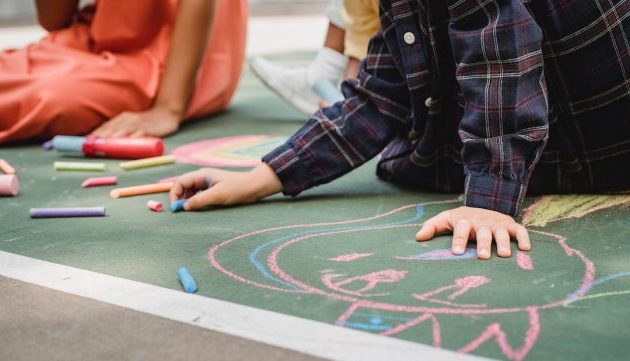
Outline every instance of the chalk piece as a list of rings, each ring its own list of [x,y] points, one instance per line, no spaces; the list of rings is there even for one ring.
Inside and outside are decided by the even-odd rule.
[[[15,196],[19,194],[20,185],[17,176],[13,174],[7,175],[0,175],[0,195],[5,196]]]
[[[118,198],[150,194],[159,193],[169,192],[173,185],[173,183],[160,183],[156,184],[152,184],[135,186],[131,187],[114,189],[110,192],[110,196],[114,198]]]
[[[58,218],[81,217],[104,217],[106,213],[105,207],[75,207],[73,208],[30,208],[30,214],[31,218]]]
[[[117,177],[115,176],[111,176],[109,177],[95,177],[86,179],[81,185],[83,188],[90,187],[105,186],[116,185],[117,183]]]
[[[177,273],[179,280],[185,291],[189,293],[193,293],[197,291],[197,285],[194,279],[188,269],[184,267],[182,267],[178,269]]]
[[[107,165],[104,163],[82,162],[60,162],[56,161],[58,162],[54,162],[54,166],[55,170],[60,171],[104,171],[107,169]]]
[[[333,83],[328,80],[320,79],[315,82],[313,86],[313,90],[321,97],[331,104],[331,105],[345,99],[342,94]]]
[[[165,165],[171,164],[175,163],[176,159],[175,155],[168,155],[164,156],[148,158],[132,161],[127,162],[123,162],[119,165],[122,169],[129,170]]]
[[[161,202],[152,200],[149,200],[147,203],[147,207],[151,210],[155,212],[162,212],[163,210],[163,205]]]
[[[16,172],[14,168],[6,161],[2,159],[0,159],[0,170],[6,174],[15,174]]]
[[[41,146],[43,150],[48,151],[50,151],[54,149],[54,145],[53,140],[48,140],[50,141],[43,142]]]
[[[181,200],[177,200],[171,203],[170,208],[171,212],[176,213],[184,210],[184,206],[187,201],[187,199],[179,199]]]

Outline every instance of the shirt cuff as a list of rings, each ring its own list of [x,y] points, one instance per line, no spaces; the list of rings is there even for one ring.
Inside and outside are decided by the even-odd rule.
[[[492,210],[513,216],[517,216],[525,194],[526,193],[527,185],[490,176],[483,174],[469,174],[466,179],[465,192],[465,198],[464,202],[465,206],[481,208]]]
[[[263,162],[270,166],[279,178],[283,186],[283,194],[289,196],[295,196],[312,186],[310,180],[314,178],[308,172],[308,168],[293,148],[291,144],[287,142],[273,150],[262,158]]]

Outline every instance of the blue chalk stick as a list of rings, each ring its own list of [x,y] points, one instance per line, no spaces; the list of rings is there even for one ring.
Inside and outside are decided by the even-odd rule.
[[[181,199],[171,203],[170,208],[171,212],[176,213],[184,210],[184,205],[187,201],[187,199]]]
[[[320,79],[315,82],[313,86],[313,90],[321,97],[331,104],[331,105],[340,101],[345,100],[342,94],[336,86],[328,80],[324,79]]]
[[[180,282],[184,289],[187,293],[193,293],[197,291],[197,285],[191,274],[187,268],[183,267],[182,267],[178,269],[177,274]]]

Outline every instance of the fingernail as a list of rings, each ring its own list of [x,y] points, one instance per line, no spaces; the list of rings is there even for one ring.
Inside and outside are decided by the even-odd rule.
[[[487,249],[480,249],[478,252],[478,256],[481,258],[487,258],[489,257],[489,253]]]
[[[464,253],[464,248],[460,246],[458,246],[453,248],[453,252],[456,254],[460,254]]]
[[[511,250],[508,248],[503,247],[505,248],[499,248],[499,253],[507,255],[508,253],[509,255]]]

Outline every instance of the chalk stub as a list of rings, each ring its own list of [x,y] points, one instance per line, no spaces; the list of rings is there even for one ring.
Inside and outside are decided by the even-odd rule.
[[[15,174],[16,172],[14,168],[6,161],[2,159],[0,159],[0,169],[3,173],[8,174]]]
[[[163,210],[163,205],[161,202],[153,200],[149,200],[147,203],[147,207],[152,211],[157,212],[162,212]]]
[[[134,196],[144,195],[149,194],[169,192],[173,185],[173,183],[160,183],[154,184],[142,185],[124,188],[119,188],[115,189],[110,192],[110,196],[113,198],[120,198]]]
[[[177,272],[178,278],[182,286],[187,293],[193,293],[197,291],[197,286],[196,282],[187,268],[183,267],[180,267]]]
[[[184,206],[187,201],[187,199],[180,199],[171,203],[170,208],[171,212],[175,213],[179,212],[184,211]]]
[[[118,165],[125,170],[131,170],[149,167],[151,167],[172,164],[176,162],[176,157],[173,155],[166,155],[168,156],[163,156],[147,158],[133,161],[123,162]]]
[[[0,195],[5,196],[14,196],[18,195],[20,188],[19,180],[16,175],[12,174],[6,175],[0,175]]]
[[[59,218],[82,217],[104,217],[106,213],[105,207],[72,207],[70,208],[30,208],[30,214],[31,218]]]
[[[104,163],[82,162],[65,162],[55,161],[54,166],[55,170],[60,171],[104,171],[107,169],[107,165]]]
[[[108,177],[95,177],[86,179],[81,185],[83,188],[90,187],[105,186],[116,185],[118,180],[116,176],[112,176]]]

